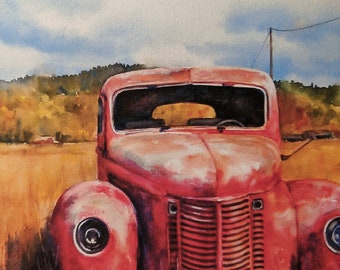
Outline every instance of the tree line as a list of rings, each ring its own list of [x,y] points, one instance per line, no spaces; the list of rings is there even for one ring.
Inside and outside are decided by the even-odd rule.
[[[96,140],[97,102],[99,90],[107,78],[116,74],[134,70],[145,69],[144,65],[128,65],[117,63],[112,65],[94,67],[87,71],[83,71],[78,74],[46,77],[42,76],[28,76],[8,82],[0,81],[0,142],[15,143],[30,143],[37,138],[44,135],[53,136],[58,142],[80,142]],[[319,87],[312,84],[308,86],[292,81],[276,81],[275,84],[278,91],[278,99],[279,103],[281,132],[285,134],[290,133],[299,133],[309,129],[330,129],[335,135],[340,136],[340,85],[334,85],[327,87]]]
[[[309,129],[327,129],[332,131],[336,137],[340,137],[340,85],[331,85],[327,87],[319,87],[313,84],[306,86],[301,83],[292,81],[276,81],[275,84],[277,89],[280,115],[280,120],[281,130],[283,134],[292,133],[299,133]]]
[[[61,141],[79,142],[95,140],[96,133],[97,101],[99,90],[106,79],[116,74],[146,68],[142,65],[128,65],[118,63],[110,65],[94,67],[87,71],[83,71],[78,74],[74,75],[53,76],[49,77],[43,76],[28,76],[7,82],[0,81],[0,142],[17,143],[30,143],[37,138],[41,136],[52,136]]]

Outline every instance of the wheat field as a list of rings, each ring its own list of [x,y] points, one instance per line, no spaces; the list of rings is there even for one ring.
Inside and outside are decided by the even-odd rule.
[[[29,256],[22,253],[30,249],[33,244],[39,237],[39,229],[44,227],[47,219],[50,215],[57,199],[65,189],[78,182],[95,179],[97,170],[96,166],[95,143],[80,143],[74,144],[33,146],[21,144],[15,145],[0,144],[0,167],[1,177],[0,181],[1,185],[0,194],[2,228],[0,232],[0,269],[24,269],[21,265],[21,260],[24,255]]]
[[[340,183],[340,139],[323,139],[321,140],[315,140],[304,147],[290,158],[287,160],[282,162],[282,167],[283,177],[286,181],[301,179],[324,179]],[[284,143],[282,146],[282,154],[289,154],[306,142],[297,142],[295,143]]]
[[[0,144],[0,168],[1,176],[0,201],[1,221],[2,227],[0,231],[0,270],[25,269],[47,269],[43,266],[39,267],[33,262],[36,251],[43,238],[41,231],[50,215],[57,199],[66,188],[82,181],[92,180],[96,178],[97,169],[95,149],[96,143],[87,143],[56,145],[46,145],[36,146],[20,144],[14,145]],[[293,156],[282,164],[284,179],[288,180],[310,178],[324,178],[340,182],[340,157],[338,153],[340,149],[340,139],[326,140],[314,141]],[[289,154],[302,143],[284,143],[282,149],[283,153]]]

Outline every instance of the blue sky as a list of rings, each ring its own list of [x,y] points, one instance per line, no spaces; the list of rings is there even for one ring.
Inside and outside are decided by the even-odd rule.
[[[85,0],[81,1],[69,0],[54,1],[0,0],[0,79],[9,80],[34,74],[52,75],[75,74],[99,65],[106,65],[118,62],[128,64],[137,63],[156,66],[232,66],[251,67],[269,72],[269,42],[266,38],[269,28],[290,29],[302,27],[340,17],[340,0],[293,0],[185,0],[119,0]],[[274,79],[299,81],[307,85],[313,83],[322,86],[340,83],[340,19],[334,22],[295,32],[273,32],[274,56]]]

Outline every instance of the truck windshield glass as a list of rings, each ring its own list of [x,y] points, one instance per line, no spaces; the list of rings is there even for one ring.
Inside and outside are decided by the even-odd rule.
[[[145,88],[137,89],[128,89],[121,92],[115,97],[113,115],[114,125],[117,130],[131,129],[152,128],[168,126],[212,126],[221,125],[236,126],[241,128],[246,127],[260,127],[264,125],[266,117],[266,100],[264,91],[254,88],[207,85],[193,85],[178,85],[162,87]]]

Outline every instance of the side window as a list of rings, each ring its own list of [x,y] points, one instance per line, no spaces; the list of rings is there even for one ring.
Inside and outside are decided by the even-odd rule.
[[[98,120],[97,125],[97,133],[100,134],[103,130],[103,102],[101,98],[99,98],[98,101],[98,115],[97,122]]]

